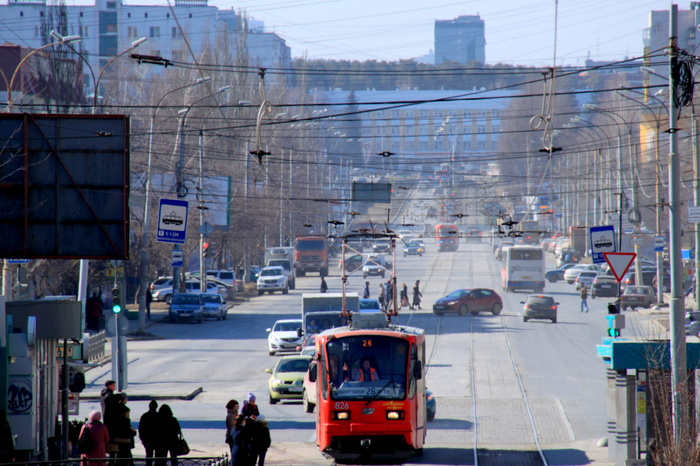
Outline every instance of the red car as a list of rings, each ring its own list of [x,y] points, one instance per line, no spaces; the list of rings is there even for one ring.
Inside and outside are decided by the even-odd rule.
[[[456,312],[460,315],[465,315],[468,313],[475,315],[481,312],[489,312],[495,315],[499,315],[503,307],[503,303],[501,297],[494,291],[490,289],[462,289],[453,292],[446,296],[437,300],[433,305],[433,309],[434,313],[440,316],[448,312]]]

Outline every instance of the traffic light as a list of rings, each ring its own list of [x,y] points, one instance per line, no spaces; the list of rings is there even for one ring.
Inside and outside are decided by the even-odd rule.
[[[608,326],[607,333],[609,337],[616,338],[620,337],[621,333],[620,331],[625,328],[625,315],[617,314],[605,316],[608,321]]]
[[[120,313],[122,309],[120,295],[120,291],[118,287],[114,287],[111,291],[111,307],[112,311],[115,315]]]
[[[209,250],[209,244],[208,242],[204,242],[202,246],[203,248],[203,257],[207,257]]]

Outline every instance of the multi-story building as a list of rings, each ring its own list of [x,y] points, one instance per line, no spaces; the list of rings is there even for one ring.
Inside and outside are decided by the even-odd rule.
[[[234,10],[221,10],[207,4],[207,0],[175,0],[173,7],[166,5],[126,5],[120,0],[96,0],[95,5],[63,6],[49,5],[46,0],[9,0],[8,4],[0,6],[0,15],[3,19],[3,26],[0,30],[0,43],[7,41],[33,50],[45,44],[48,30],[57,29],[56,25],[65,10],[66,35],[81,35],[81,43],[74,45],[81,50],[81,54],[97,74],[115,56],[131,47],[131,43],[143,37],[149,39],[135,53],[157,56],[174,61],[191,61],[190,49],[197,57],[203,50],[214,49],[224,41],[228,41],[229,49],[235,53],[238,44],[245,43],[250,66],[288,68],[291,63],[291,51],[284,40],[273,33],[265,33],[261,22],[252,20],[247,23],[245,41],[243,37],[242,18]],[[84,83],[89,93],[94,82],[86,68]],[[158,73],[160,67],[151,67],[149,72]]]
[[[465,64],[472,62],[485,63],[485,24],[479,15],[469,15],[450,20],[436,20],[434,36],[435,46],[435,64],[450,62]]]
[[[496,151],[501,125],[501,117],[508,107],[512,98],[519,95],[521,91],[488,91],[484,90],[462,91],[432,91],[407,90],[403,91],[355,91],[354,96],[357,106],[363,112],[353,118],[353,124],[359,117],[361,145],[366,160],[379,153],[387,151],[397,155],[403,165],[425,165],[430,167],[453,162],[467,165],[472,162],[484,162]],[[325,101],[336,104],[347,103],[350,97],[350,91],[330,91]],[[410,105],[397,104],[406,102],[417,102]]]

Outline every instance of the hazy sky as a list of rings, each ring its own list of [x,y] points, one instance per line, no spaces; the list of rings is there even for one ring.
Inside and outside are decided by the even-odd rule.
[[[294,57],[306,56],[310,58],[394,60],[422,56],[434,47],[434,19],[454,19],[460,15],[480,15],[485,22],[487,63],[503,63],[529,65],[551,65],[554,56],[555,16],[555,0],[250,0],[209,0],[209,4],[224,9],[242,9],[256,19],[264,21],[267,31],[277,33],[287,41]],[[594,59],[611,60],[640,55],[642,51],[642,30],[647,27],[650,10],[668,10],[671,2],[660,0],[558,0],[557,65],[582,65],[588,54]],[[688,1],[678,4],[680,9],[689,9]]]

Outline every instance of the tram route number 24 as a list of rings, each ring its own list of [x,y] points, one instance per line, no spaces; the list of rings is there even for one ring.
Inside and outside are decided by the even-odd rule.
[[[345,402],[336,402],[335,404],[335,408],[333,409],[342,410],[347,410],[351,407],[349,407],[349,403],[347,401]]]

